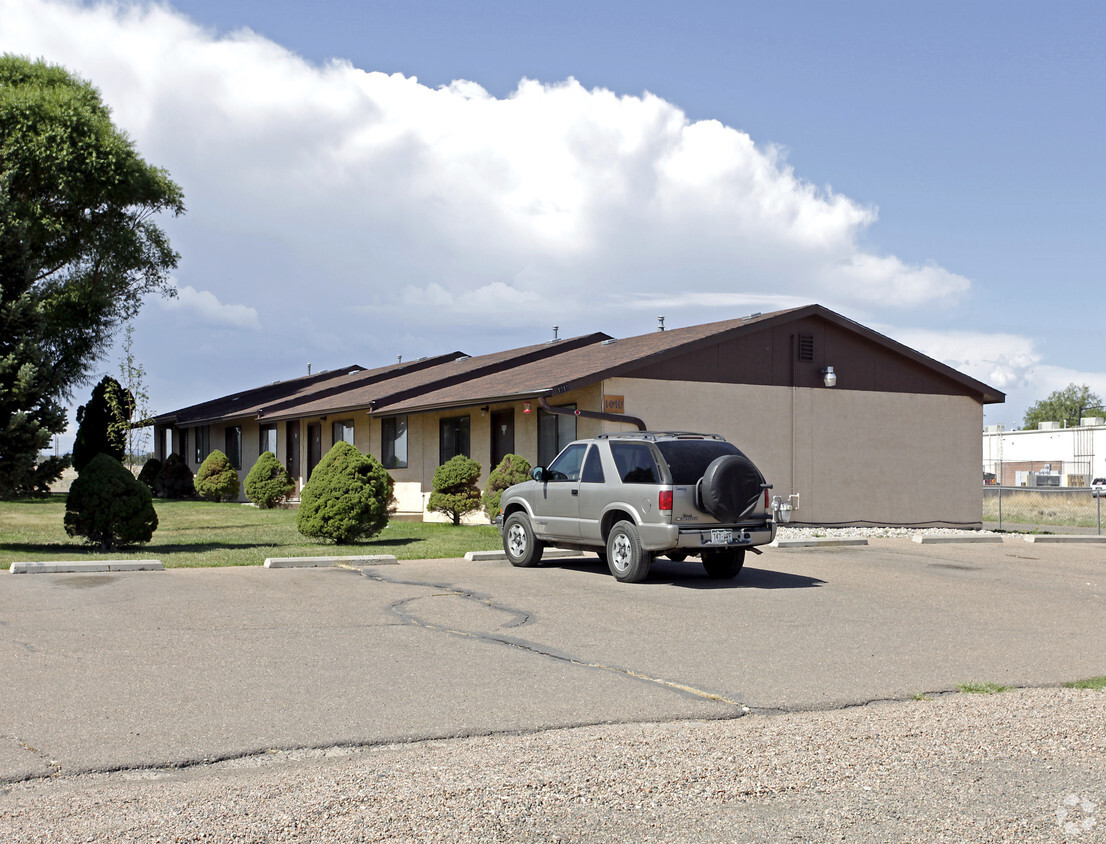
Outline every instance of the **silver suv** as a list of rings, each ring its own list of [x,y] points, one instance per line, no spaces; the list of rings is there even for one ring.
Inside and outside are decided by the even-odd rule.
[[[509,561],[516,566],[538,566],[545,546],[593,551],[606,562],[615,578],[626,583],[644,580],[657,553],[679,561],[698,554],[710,578],[733,578],[741,571],[746,549],[773,541],[776,529],[768,493],[771,488],[756,465],[721,435],[647,431],[605,434],[570,443],[547,468],[535,467],[529,480],[510,487],[502,493],[500,512],[496,520]]]

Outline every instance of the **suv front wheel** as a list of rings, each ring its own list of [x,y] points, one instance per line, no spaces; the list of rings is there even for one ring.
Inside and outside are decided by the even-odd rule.
[[[647,578],[653,559],[653,553],[643,550],[636,525],[628,521],[620,521],[613,526],[607,538],[607,562],[612,575],[621,582],[639,582]]]
[[[525,513],[517,512],[508,516],[504,524],[504,551],[510,563],[517,567],[531,567],[539,565],[544,548],[544,543],[534,537],[532,526],[528,517]]]

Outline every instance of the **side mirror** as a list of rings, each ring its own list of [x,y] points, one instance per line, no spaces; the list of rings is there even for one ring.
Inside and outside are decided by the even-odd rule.
[[[545,478],[545,469],[540,466],[536,466],[531,470],[530,476],[533,480],[538,481],[543,481]]]

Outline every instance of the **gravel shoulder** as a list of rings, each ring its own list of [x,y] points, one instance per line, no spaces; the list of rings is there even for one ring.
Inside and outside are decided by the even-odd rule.
[[[138,770],[27,781],[0,788],[0,839],[8,842],[261,841],[578,842],[619,841],[1088,841],[1106,841],[1106,690],[1026,689],[994,695],[947,694],[930,700],[882,703],[831,711],[748,716],[729,721],[691,721],[591,727],[385,746],[273,753],[187,769]]]

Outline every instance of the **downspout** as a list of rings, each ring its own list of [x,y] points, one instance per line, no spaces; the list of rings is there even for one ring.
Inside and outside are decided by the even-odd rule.
[[[795,489],[796,467],[796,395],[797,391],[796,379],[797,336],[792,333],[790,347],[790,384],[791,388],[790,405],[791,424],[790,429],[790,488],[789,493],[793,494]]]
[[[550,413],[558,415],[569,415],[615,422],[635,424],[640,431],[647,431],[647,426],[642,419],[624,414],[618,414],[595,411],[582,410],[561,406],[551,406],[542,395],[538,400],[540,407]]]

